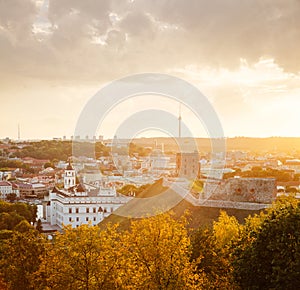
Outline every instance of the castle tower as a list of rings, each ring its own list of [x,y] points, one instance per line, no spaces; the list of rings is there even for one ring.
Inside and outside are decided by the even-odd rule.
[[[76,173],[69,160],[69,163],[65,171],[64,176],[64,189],[67,189],[76,185]]]

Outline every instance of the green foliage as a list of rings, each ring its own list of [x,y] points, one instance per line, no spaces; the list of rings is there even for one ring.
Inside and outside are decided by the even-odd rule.
[[[23,163],[21,161],[15,160],[0,160],[0,168],[3,170],[5,170],[5,168],[21,168],[23,167]]]
[[[233,252],[233,262],[235,278],[239,285],[244,289],[298,289],[300,279],[300,204],[297,200],[290,198],[281,198],[267,213],[259,217],[257,216],[252,224],[248,223],[248,227],[241,237],[240,241]]]
[[[216,237],[213,233],[210,228],[199,228],[193,232],[191,237],[192,249],[191,261],[195,264],[195,268],[196,272],[200,274],[205,274],[205,277],[203,285],[203,289],[230,289],[232,284],[232,278],[231,269],[229,265],[228,260],[222,249],[219,248]]]
[[[12,290],[23,290],[36,289],[36,287],[32,286],[33,280],[33,273],[38,270],[40,263],[40,257],[44,250],[45,240],[34,231],[28,231],[24,233],[14,232],[11,238],[6,240],[1,246],[0,255],[0,269],[1,275],[4,281],[8,284],[8,288]]]
[[[49,167],[55,168],[54,164],[51,162],[46,162],[44,165],[44,167],[45,169]]]
[[[28,222],[29,221],[23,220],[19,222],[14,228],[14,230],[20,232],[20,233],[24,233],[34,229]]]
[[[22,158],[25,157],[30,157],[38,159],[45,159],[52,160],[54,159],[65,160],[69,159],[67,158],[72,155],[72,143],[69,141],[44,140],[43,140],[42,141],[36,142],[29,142],[27,143],[28,145],[21,149],[16,152],[15,155]]]
[[[17,198],[17,197],[16,193],[10,193],[6,195],[6,199],[11,202],[14,202]]]
[[[35,205],[31,205],[23,203],[9,203],[1,201],[0,204],[0,230],[14,230],[14,229],[21,221],[25,220],[29,223],[34,223],[36,219],[37,211],[37,206]]]
[[[195,180],[192,182],[191,189],[194,191],[198,193],[203,191],[203,187],[204,185],[203,181],[199,180]]]
[[[127,184],[125,185],[121,188],[117,190],[120,194],[128,196],[132,194],[132,193],[135,194],[138,192],[138,187],[137,187],[133,184]]]
[[[283,182],[292,181],[293,179],[291,175],[287,172],[283,170],[281,170],[270,168],[263,169],[260,167],[254,167],[250,170],[246,171],[241,171],[241,170],[233,172],[225,173],[223,176],[224,179],[231,178],[235,176],[236,175],[238,175],[242,177],[257,178],[276,178],[277,181]]]
[[[12,237],[13,233],[13,232],[12,230],[8,230],[4,229],[6,230],[0,230],[0,244],[2,240],[9,239]]]
[[[88,225],[82,225],[77,228],[65,227],[63,234],[57,234],[52,243],[48,242],[23,219],[13,230],[0,230],[0,241],[0,284],[7,285],[9,289],[171,289],[297,289],[300,282],[300,202],[290,197],[283,197],[265,212],[246,219],[244,225],[239,224],[236,219],[222,212],[211,228],[199,228],[189,235],[186,217],[175,219],[172,214],[163,214],[143,219],[132,221],[128,230],[119,230],[117,226],[109,225],[102,229]],[[8,218],[12,204],[0,203],[1,214]]]
[[[151,149],[150,148],[146,148],[142,146],[140,146],[132,142],[129,145],[129,154],[130,156],[134,156],[134,154],[138,154],[138,156],[145,157],[143,156],[147,156],[151,153]]]
[[[36,230],[40,232],[41,233],[43,229],[41,219],[38,219],[36,227]]]
[[[144,191],[148,189],[151,185],[152,184],[146,184],[139,187],[138,187],[133,184],[127,184],[122,187],[123,188],[118,189],[118,192],[124,195],[129,196],[133,194],[136,196],[138,196]]]
[[[4,212],[0,214],[0,229],[3,230],[3,229],[12,230],[23,220],[24,220],[24,217],[23,217],[18,214],[14,212],[6,213],[8,212]]]

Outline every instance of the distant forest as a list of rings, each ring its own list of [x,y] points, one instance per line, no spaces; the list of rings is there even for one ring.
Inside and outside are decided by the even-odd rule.
[[[76,152],[75,156],[82,156],[93,157],[108,156],[111,152],[121,154],[127,154],[132,155],[136,153],[140,156],[147,156],[154,149],[163,149],[166,154],[173,154],[179,151],[176,140],[171,138],[141,138],[128,141],[129,148],[120,146],[116,148],[107,147],[103,143],[99,142],[95,143],[83,142],[59,141],[55,140],[43,140],[36,142],[26,142],[26,146],[20,149],[15,145],[10,146],[17,151],[9,155],[12,157],[31,157],[39,159],[47,159],[51,161],[56,160],[66,160]],[[285,153],[296,157],[300,156],[300,138],[281,137],[261,138],[235,137],[237,138],[226,138],[226,151],[234,150],[247,151],[259,154],[270,153]],[[211,140],[207,138],[197,138],[196,141],[199,152],[211,152]],[[194,139],[190,138],[182,138],[181,142],[187,146],[193,148]],[[5,152],[2,152],[2,156],[5,156]]]
[[[250,151],[256,153],[262,153],[271,152],[276,153],[284,152],[290,154],[300,154],[300,138],[292,137],[278,137],[262,138],[240,137],[236,137],[234,138],[226,138],[226,150],[233,150]],[[137,144],[143,146],[149,146],[153,147],[156,143],[158,148],[161,148],[161,145],[164,144],[165,151],[177,151],[178,147],[175,140],[171,138],[140,138],[133,141]],[[195,138],[198,148],[199,152],[211,152],[211,139],[207,138]],[[191,143],[192,145],[194,138],[182,138],[182,142],[185,144]]]

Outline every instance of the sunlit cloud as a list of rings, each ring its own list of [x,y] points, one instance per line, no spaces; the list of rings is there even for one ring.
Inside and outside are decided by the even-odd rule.
[[[299,47],[300,31],[300,2],[295,0],[287,1],[274,0],[228,1],[216,0],[212,1],[192,0],[188,4],[181,0],[152,2],[147,0],[133,1],[106,0],[100,1],[62,0],[11,0],[0,2],[0,70],[1,106],[3,111],[0,121],[8,125],[2,127],[1,137],[9,136],[19,121],[11,121],[10,116],[17,113],[20,119],[27,112],[32,112],[32,104],[36,104],[37,94],[49,106],[41,108],[47,118],[43,119],[34,114],[29,115],[37,126],[26,137],[50,137],[57,134],[56,130],[66,135],[71,135],[75,120],[87,100],[98,90],[112,80],[132,74],[148,72],[166,73],[183,78],[198,87],[212,103],[220,118],[227,136],[242,135],[264,136],[275,135],[300,135],[295,125],[299,120],[297,110],[299,106],[300,68],[300,51]],[[64,113],[64,120],[59,129],[46,120],[61,118]],[[281,112],[283,108],[287,117],[283,118]],[[143,107],[137,104],[136,111]],[[283,120],[279,125],[279,115]],[[22,105],[23,112],[17,108]]]

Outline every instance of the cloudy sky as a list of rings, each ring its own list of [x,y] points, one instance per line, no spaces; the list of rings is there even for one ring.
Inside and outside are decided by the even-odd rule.
[[[86,102],[106,84],[118,78],[138,73],[151,72],[164,73],[179,77],[195,85],[209,100],[219,116],[226,136],[300,136],[300,48],[300,0],[214,0],[210,1],[194,0],[127,0],[0,0],[0,73],[1,123],[0,138],[6,137],[17,138],[17,127],[20,122],[22,138],[52,138],[72,135],[79,115]],[[125,116],[148,107],[167,109],[174,114],[178,113],[177,103],[165,104],[165,100],[147,97],[116,106],[108,116],[99,133],[109,138]],[[182,107],[182,119],[200,136],[201,131],[188,110]]]

